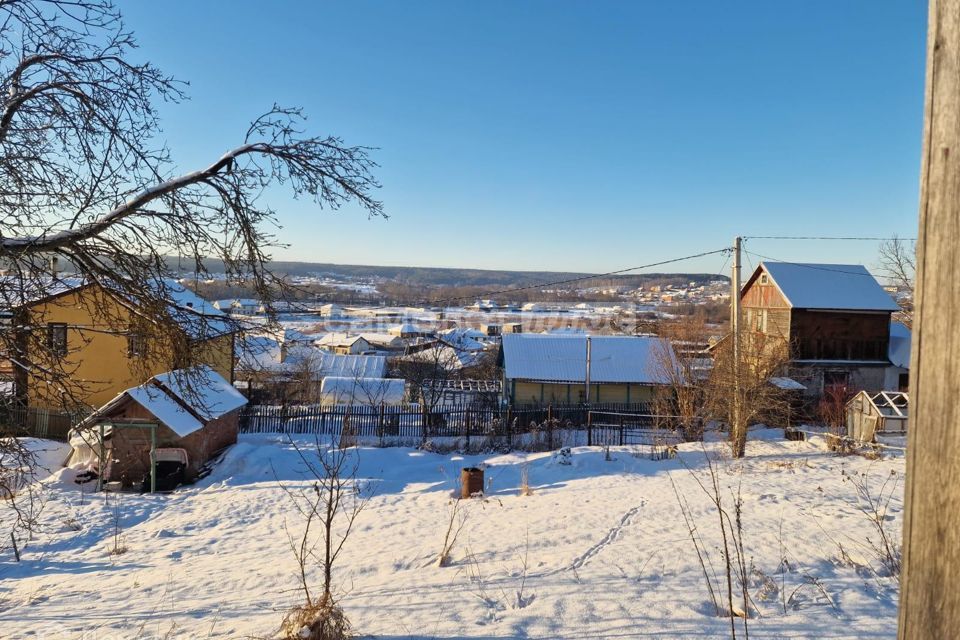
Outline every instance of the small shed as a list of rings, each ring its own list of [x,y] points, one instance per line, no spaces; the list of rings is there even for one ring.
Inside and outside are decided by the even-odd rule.
[[[188,481],[195,478],[203,465],[221,450],[237,441],[240,408],[248,402],[225,378],[206,365],[157,375],[141,385],[123,391],[72,430],[70,439],[73,450],[67,464],[100,474],[104,482],[118,481],[129,487],[150,476],[152,446],[158,460],[179,460],[183,467],[183,479]],[[100,450],[105,452],[106,464],[100,465]]]
[[[886,391],[875,393],[860,391],[846,404],[847,420],[847,436],[862,442],[872,442],[877,434],[896,435],[904,435],[907,429],[909,400],[906,392]]]

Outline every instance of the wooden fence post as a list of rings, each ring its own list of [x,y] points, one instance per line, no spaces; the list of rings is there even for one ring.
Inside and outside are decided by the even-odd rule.
[[[592,427],[592,413],[588,411],[587,414],[587,433],[588,437],[587,446],[593,446]]]
[[[955,321],[960,314],[960,291],[957,284],[960,271],[960,151],[960,0],[929,0],[924,132],[920,192],[920,211],[911,354],[908,433],[903,537],[903,570],[900,595],[899,639],[954,638],[960,628],[960,589],[955,585],[960,569],[960,433],[960,342]]]
[[[427,409],[426,405],[422,405],[421,418],[421,444],[425,443],[427,439]]]
[[[382,447],[384,446],[384,405],[382,401],[379,408],[378,430],[379,438],[379,446]]]

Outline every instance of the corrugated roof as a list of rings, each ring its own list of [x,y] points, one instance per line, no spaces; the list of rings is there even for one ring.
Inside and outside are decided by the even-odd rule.
[[[381,378],[386,375],[387,367],[387,360],[385,356],[362,355],[340,355],[321,352],[318,360],[312,360],[313,369],[321,377],[333,376],[338,377],[363,378]]]
[[[586,374],[586,352],[587,336],[565,334],[505,334],[502,340],[505,378],[512,379],[565,382],[583,382]],[[656,337],[634,336],[592,336],[591,341],[591,382],[600,383],[664,384],[670,380],[663,366],[665,357],[675,362],[673,351],[668,342]]]
[[[239,368],[249,371],[259,371],[279,373],[294,373],[309,369],[316,379],[328,376],[338,376],[372,378],[385,377],[387,367],[387,359],[383,356],[333,354],[309,345],[295,344],[287,348],[285,359],[281,362],[283,351],[279,341],[269,336],[248,336],[239,343]]]
[[[871,311],[898,311],[898,305],[863,265],[772,262],[765,261],[761,264],[793,308]]]

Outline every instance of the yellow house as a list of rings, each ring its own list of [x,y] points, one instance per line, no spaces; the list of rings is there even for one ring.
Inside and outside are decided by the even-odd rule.
[[[668,342],[655,337],[635,336],[588,336],[580,334],[503,334],[499,361],[503,369],[505,399],[512,405],[578,404],[588,400],[586,389],[588,376],[590,381],[589,402],[594,403],[632,404],[653,402],[657,388],[670,384],[670,377],[665,368],[676,362],[672,348]]]
[[[233,381],[234,355],[234,329],[227,316],[179,283],[163,281],[164,296],[170,300],[164,313],[170,320],[162,326],[152,326],[148,329],[133,311],[134,305],[96,284],[58,280],[51,285],[51,293],[26,303],[15,311],[19,353],[12,357],[17,398],[29,407],[57,410],[81,410],[102,406],[126,389],[139,385],[157,374],[191,365],[206,364],[229,381]]]

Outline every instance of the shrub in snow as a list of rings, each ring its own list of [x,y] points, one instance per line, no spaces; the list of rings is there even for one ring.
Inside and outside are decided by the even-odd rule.
[[[570,447],[564,447],[560,449],[553,455],[552,460],[554,463],[562,465],[572,465],[572,453]]]
[[[326,599],[316,603],[295,608],[291,611],[283,622],[280,633],[276,637],[280,640],[347,640],[354,637],[350,623],[340,607]]]

